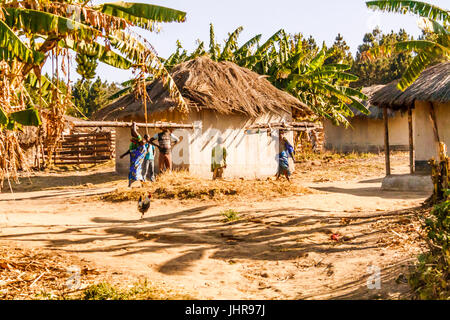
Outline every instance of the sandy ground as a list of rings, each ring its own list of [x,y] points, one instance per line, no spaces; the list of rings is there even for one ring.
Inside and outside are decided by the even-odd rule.
[[[123,182],[118,178],[106,179],[107,173],[100,173],[102,177],[97,189],[81,190],[77,197],[76,189],[45,189],[17,192],[13,201],[8,193],[0,194],[0,244],[12,247],[49,249],[60,255],[74,255],[114,274],[135,278],[145,278],[200,299],[393,299],[409,298],[410,293],[403,276],[424,245],[417,238],[418,222],[411,208],[419,207],[428,195],[417,193],[383,192],[380,188],[382,175],[380,171],[366,172],[363,167],[361,175],[346,175],[344,179],[329,179],[305,178],[302,183],[318,192],[301,196],[255,202],[250,199],[230,202],[157,200],[152,202],[151,212],[141,221],[134,202],[110,203],[82,194]],[[380,269],[381,289],[368,289],[367,282],[373,274],[368,268],[372,266]],[[240,220],[233,222],[224,222],[222,212],[229,209],[239,212]],[[53,178],[82,183],[87,172]],[[407,158],[400,158],[396,168],[398,174],[407,170]],[[373,161],[382,168],[382,156]],[[338,234],[338,241],[330,239],[332,234]]]

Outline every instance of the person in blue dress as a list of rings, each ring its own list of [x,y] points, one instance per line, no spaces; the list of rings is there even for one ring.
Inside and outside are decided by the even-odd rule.
[[[295,152],[293,147],[289,142],[285,136],[284,132],[280,131],[280,146],[282,150],[279,154],[278,156],[279,162],[279,169],[276,178],[278,181],[282,174],[283,175],[284,175],[289,182],[290,180],[291,172],[289,164],[289,158],[290,156],[293,160]]]
[[[130,188],[135,181],[141,181],[141,182],[145,181],[143,174],[143,164],[148,150],[145,142],[139,134],[137,130],[137,126],[134,122],[131,130],[132,140],[133,145],[134,143],[134,148],[129,150],[130,158],[130,167],[128,179]]]

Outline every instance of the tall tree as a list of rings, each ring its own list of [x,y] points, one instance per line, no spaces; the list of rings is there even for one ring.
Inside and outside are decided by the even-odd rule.
[[[397,33],[392,32],[388,34],[384,34],[377,26],[371,33],[364,34],[363,42],[358,48],[353,66],[351,71],[360,78],[351,85],[354,87],[364,87],[379,84],[386,84],[394,80],[400,79],[414,58],[411,52],[396,52],[389,55],[380,56],[376,59],[370,59],[370,51],[380,51],[382,47],[389,46],[394,46],[398,43],[404,41],[413,40],[412,36],[408,35],[405,30],[402,29]]]
[[[333,55],[325,61],[326,64],[341,63],[352,66],[354,61],[353,57],[350,51],[350,47],[349,47],[341,34],[339,33],[336,37],[334,43],[330,49],[331,50]]]
[[[94,81],[89,80],[87,81],[78,80],[74,85],[72,91],[72,100],[76,108],[69,109],[69,114],[76,116],[80,116],[80,112],[85,117],[89,118],[97,111],[106,106],[109,102],[108,97],[110,96],[118,90],[118,86],[114,83],[103,82],[99,77]]]

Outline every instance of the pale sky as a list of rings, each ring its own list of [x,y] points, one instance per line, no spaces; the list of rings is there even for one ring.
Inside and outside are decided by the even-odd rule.
[[[214,23],[216,38],[220,43],[227,38],[227,34],[240,26],[245,27],[238,41],[242,44],[257,34],[262,34],[262,42],[283,27],[287,33],[294,33],[301,32],[307,37],[312,34],[319,45],[324,41],[330,46],[338,33],[341,33],[354,54],[362,41],[364,34],[379,26],[384,32],[397,31],[402,28],[416,37],[420,35],[421,31],[417,26],[417,16],[405,15],[372,11],[367,8],[364,0],[277,0],[227,0],[223,1],[205,0],[157,0],[145,1],[133,0],[132,2],[144,2],[169,7],[187,12],[187,21],[183,23],[171,23],[162,25],[162,31],[158,34],[143,31],[139,33],[150,41],[160,56],[166,58],[175,51],[177,38],[189,52],[196,48],[196,39],[202,39],[207,47],[209,43],[209,24]],[[131,76],[131,72],[117,69],[99,63],[98,74],[102,79],[110,81],[121,82],[128,80]],[[428,2],[448,9],[449,0],[428,0]],[[93,1],[94,3],[113,2],[109,1]]]

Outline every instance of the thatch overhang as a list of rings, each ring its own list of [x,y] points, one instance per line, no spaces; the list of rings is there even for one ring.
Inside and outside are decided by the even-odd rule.
[[[214,110],[222,114],[241,114],[253,118],[268,113],[282,115],[291,114],[294,108],[299,116],[307,117],[313,114],[310,108],[289,94],[273,86],[265,77],[231,62],[215,62],[207,57],[199,57],[176,66],[170,73],[191,111],[199,111],[203,109]],[[110,105],[98,111],[94,117],[95,120],[111,120],[116,121],[126,119],[131,120],[142,119],[146,116],[142,101],[135,98],[134,94],[129,94],[117,100]],[[149,115],[161,112],[177,110],[177,104],[170,96],[168,91],[163,85],[162,80],[157,80],[147,85],[147,89],[150,100],[147,105]]]
[[[383,110],[370,102],[370,100],[375,93],[385,87],[385,85],[372,85],[374,86],[366,87],[362,88],[361,92],[369,98],[365,100],[359,100],[365,107],[369,109],[370,113],[371,114],[367,115],[358,110],[354,108],[351,108],[354,114],[354,118],[367,119],[375,120],[379,120],[383,119]],[[398,112],[392,110],[388,110],[388,114],[389,118],[393,118]]]
[[[425,70],[414,83],[403,92],[397,88],[398,80],[390,83],[373,94],[370,103],[378,107],[384,108],[385,107],[395,110],[401,110],[406,111],[409,107],[414,108],[415,101],[422,101],[446,103],[450,101],[450,62],[444,62],[431,67]]]

